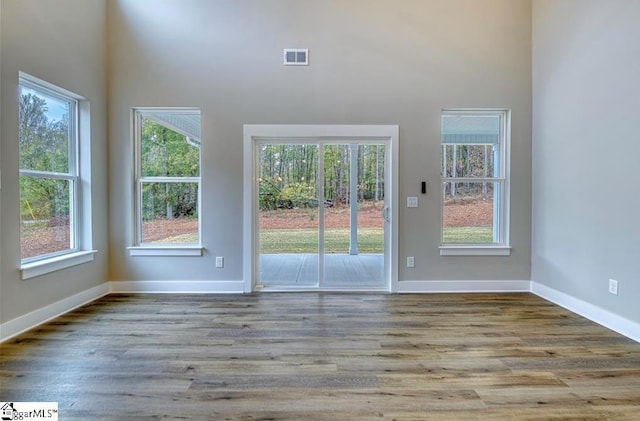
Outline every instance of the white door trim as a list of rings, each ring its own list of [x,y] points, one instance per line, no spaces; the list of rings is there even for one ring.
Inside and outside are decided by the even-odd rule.
[[[244,180],[243,209],[243,266],[244,292],[248,293],[254,290],[256,281],[257,255],[257,239],[258,227],[256,226],[255,203],[257,196],[256,169],[254,164],[256,153],[256,141],[271,139],[275,141],[300,142],[311,139],[316,140],[341,142],[348,141],[384,141],[389,143],[388,167],[386,173],[389,177],[388,186],[389,212],[390,221],[388,237],[390,242],[388,252],[387,277],[390,283],[388,290],[396,293],[398,289],[398,220],[397,216],[399,195],[398,181],[399,126],[395,125],[244,125],[243,132],[244,141],[243,148],[243,176]]]

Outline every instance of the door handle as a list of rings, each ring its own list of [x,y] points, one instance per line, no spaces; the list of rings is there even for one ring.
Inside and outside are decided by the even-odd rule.
[[[389,212],[389,208],[388,207],[384,207],[382,211],[382,217],[386,222],[390,222]]]

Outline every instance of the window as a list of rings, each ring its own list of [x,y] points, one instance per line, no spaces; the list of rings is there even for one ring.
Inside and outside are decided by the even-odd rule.
[[[81,186],[79,170],[79,141],[78,137],[79,97],[69,92],[37,79],[21,73],[19,81],[19,158],[20,174],[19,181],[20,203],[20,239],[22,266],[79,251],[81,243]]]
[[[200,238],[199,210],[200,204],[200,110],[180,108],[176,109],[135,109],[136,151],[136,240],[131,255],[152,254],[162,249],[187,250],[189,246],[200,248]],[[139,251],[146,246],[147,252]]]
[[[446,110],[442,113],[441,140],[442,148],[441,157],[443,206],[442,237],[442,250],[449,248],[460,250],[466,248],[472,250],[470,254],[485,254],[476,252],[484,248],[508,248],[508,140],[509,114],[507,110]],[[445,251],[441,254],[459,254]],[[509,254],[507,253],[488,253],[492,254]]]

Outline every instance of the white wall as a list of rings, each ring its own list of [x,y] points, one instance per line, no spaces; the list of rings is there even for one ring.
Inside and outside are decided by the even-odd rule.
[[[0,98],[0,287],[2,284],[2,243],[1,239],[3,238],[2,231],[2,166],[2,146],[1,148],[2,140],[2,119],[1,106],[2,102]],[[2,48],[1,37],[0,40],[0,82],[2,77]],[[0,1],[0,37],[2,33],[2,4],[1,0]],[[0,309],[0,323],[2,322],[1,309]],[[0,306],[1,308],[1,297],[0,298]],[[1,289],[0,294],[1,295]]]
[[[640,322],[640,191],[638,185],[638,172],[640,153],[640,0],[536,0],[533,4],[533,229],[532,274],[533,281],[636,322]],[[619,280],[619,297],[607,293],[609,277]]]
[[[107,197],[106,57],[106,0],[101,0],[2,0],[1,26],[1,145],[2,173],[1,212],[0,319],[3,323],[103,283],[107,278],[107,264],[108,260],[107,237],[108,232]],[[18,71],[23,71],[88,98],[91,104],[91,136],[93,204],[93,247],[99,250],[94,261],[69,269],[22,281],[18,270],[20,263],[18,169]]]
[[[242,124],[398,124],[400,128],[400,197],[419,195],[420,209],[400,209],[399,258],[402,263],[408,254],[416,257],[416,269],[400,268],[400,280],[530,280],[531,56],[531,5],[529,0],[259,0],[158,0],[154,1],[118,0],[109,3],[110,41],[110,221],[111,280],[242,280]],[[440,149],[440,111],[447,107],[504,107],[512,109],[512,200],[511,233],[513,251],[510,257],[439,257],[440,220],[439,171]],[[132,243],[132,145],[130,119],[132,106],[194,106],[202,108],[203,145],[202,150],[202,221],[205,256],[194,258],[129,257],[125,248]],[[310,48],[311,67],[283,67],[281,49],[289,47]],[[225,269],[213,269],[215,255],[226,256]],[[430,194],[421,196],[419,181],[428,181]]]

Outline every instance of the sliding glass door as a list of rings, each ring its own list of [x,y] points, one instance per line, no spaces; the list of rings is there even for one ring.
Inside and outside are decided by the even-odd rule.
[[[258,285],[263,288],[288,289],[344,289],[375,290],[387,287],[385,264],[386,213],[385,176],[387,145],[381,142],[346,141],[342,142],[315,140],[285,143],[270,140],[258,142],[256,155],[257,193],[258,260],[259,272]]]

